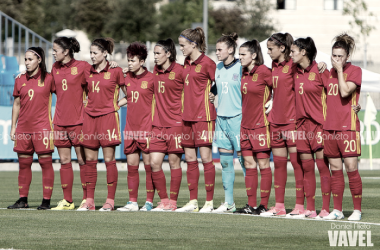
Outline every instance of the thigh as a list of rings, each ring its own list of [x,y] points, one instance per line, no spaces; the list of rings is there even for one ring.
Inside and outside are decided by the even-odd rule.
[[[165,155],[165,153],[157,152],[150,152],[149,156],[150,160],[150,164],[154,172],[158,171],[162,169],[162,165]]]
[[[255,152],[259,152],[270,151],[270,138],[269,127],[261,127],[263,128],[259,128],[251,130],[250,129],[249,135],[249,139],[252,146],[252,151]]]
[[[339,149],[340,152],[343,158],[348,158],[352,157],[356,158],[361,155],[361,149],[360,132],[352,131],[339,131],[341,132],[337,132],[336,139]]]
[[[84,119],[82,129],[82,135],[80,141],[80,145],[81,145],[86,148],[90,148],[96,150],[100,148],[100,142],[98,138],[97,128],[99,119],[99,117],[93,117],[84,112]]]
[[[15,137],[14,146],[13,151],[20,154],[25,154],[29,155],[34,153],[35,151],[32,141],[33,134],[17,133],[16,132]]]
[[[194,148],[195,146],[195,135],[193,130],[193,126],[194,122],[184,121],[183,120],[182,131],[182,137],[181,146],[184,148]]]
[[[329,158],[328,156],[328,159],[331,171],[332,170],[341,170],[343,169],[343,165],[342,160],[341,158]]]
[[[323,138],[324,142],[324,155],[329,158],[341,158],[342,156],[339,147],[337,139],[336,141],[336,136],[335,131],[332,131],[324,130]]]
[[[155,152],[162,153],[167,153],[168,149],[167,141],[166,140],[167,138],[166,133],[166,129],[162,127],[158,127],[154,126],[152,129],[152,133],[149,144],[149,152],[151,153]]]
[[[102,147],[103,153],[104,161],[107,162],[115,161],[115,146],[111,146],[109,147]]]
[[[358,157],[346,157],[348,158],[344,158],[344,162],[345,166],[347,172],[351,172],[354,171],[358,169]]]
[[[312,134],[313,135],[311,139],[309,139],[312,152],[316,152],[319,150],[324,148],[323,133],[324,135],[323,126],[320,124],[319,124],[312,122],[314,123],[310,123],[310,127],[309,127]]]
[[[86,160],[91,161],[97,161],[98,159],[98,149],[95,149],[87,148],[85,146],[84,151],[86,159]]]
[[[72,145],[70,140],[69,139],[68,132],[66,129],[67,127],[62,126],[54,125],[54,143],[55,147],[60,148],[71,148]],[[79,143],[79,140],[78,141]]]
[[[124,152],[127,156],[128,155],[135,153],[138,150],[137,145],[137,141],[133,139],[133,138],[129,136],[125,136],[124,139]]]
[[[312,152],[311,146],[310,143],[309,136],[313,137],[313,136],[308,129],[308,122],[306,121],[304,121],[301,125],[297,126],[296,144],[297,152],[298,152],[302,154],[311,154]]]
[[[267,158],[257,158],[257,161],[260,169],[265,169],[270,167],[270,159],[269,157]]]
[[[165,139],[167,147],[167,153],[170,154],[182,154],[185,152],[184,151],[181,145],[182,137],[182,127],[169,127],[171,128],[166,128],[165,134],[166,138]]]
[[[127,159],[127,164],[133,166],[139,166],[140,160],[140,154],[138,150],[137,152],[136,152],[126,155]]]
[[[71,148],[61,147],[63,148],[57,148],[60,159],[61,164],[66,164],[70,162],[71,162]]]
[[[181,168],[181,160],[182,154],[169,154],[168,157],[169,164],[171,169],[177,169]]]
[[[98,124],[98,134],[101,135],[99,139],[102,147],[109,147],[116,146],[121,144],[121,137],[119,120],[119,116],[117,112],[113,112],[99,117]]]
[[[195,136],[195,147],[210,147],[212,146],[214,130],[215,130],[215,121],[201,121],[193,124],[193,129]]]
[[[226,132],[231,144],[232,144],[234,150],[237,151],[241,151],[240,139],[240,135],[241,121],[242,116],[240,113],[240,115],[230,118],[227,119],[227,121]]]
[[[187,162],[192,161],[197,161],[197,148],[185,148],[187,147],[184,148],[185,154],[185,159]]]
[[[213,140],[213,147],[221,148],[222,149],[231,150],[233,149],[233,145],[232,145],[229,137],[228,136],[228,131],[224,130],[226,124],[222,124],[222,123],[226,123],[226,120],[219,117],[218,117],[216,121],[215,128],[215,134]]]
[[[84,165],[86,160],[84,152],[84,148],[81,146],[77,146],[76,148],[75,146],[75,150],[77,157],[77,158],[79,165]]]
[[[248,169],[255,168],[257,167],[257,158],[253,155],[252,151],[243,151],[242,153],[244,161],[244,167]]]
[[[287,157],[288,155],[288,151],[286,147],[279,147],[277,148],[272,148],[272,152],[274,156],[283,157]]]
[[[51,154],[53,151],[54,153],[54,138],[53,140],[54,135],[53,132],[49,131],[43,131],[45,132],[35,133],[32,137],[32,141],[35,151],[38,155],[45,154]]]
[[[207,163],[212,161],[213,160],[212,157],[212,150],[211,146],[201,146],[203,147],[199,147],[199,150],[201,158],[203,163]]]

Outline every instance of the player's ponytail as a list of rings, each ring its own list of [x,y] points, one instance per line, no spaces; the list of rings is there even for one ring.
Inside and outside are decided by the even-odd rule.
[[[70,58],[72,58],[74,57],[74,53],[76,53],[80,51],[80,45],[76,38],[60,37],[59,37],[54,40],[54,43],[61,47],[64,50],[69,50],[69,54]]]
[[[252,54],[256,53],[255,64],[259,66],[264,64],[264,61],[261,49],[260,43],[255,39],[252,40],[246,42],[240,46],[243,47],[247,48],[248,51]]]
[[[290,59],[290,53],[291,45],[292,45],[294,41],[292,36],[288,33],[274,33],[268,40],[268,41],[272,41],[276,46],[281,47],[279,46],[283,46],[286,48],[282,51],[281,51],[284,55],[286,61],[289,61]]]
[[[227,48],[233,48],[233,53],[234,55],[236,50],[237,44],[238,34],[234,32],[234,33],[228,35],[222,34],[222,38],[221,36],[217,41],[217,43],[221,43],[222,42],[226,44],[227,46]]]
[[[113,51],[114,47],[114,40],[111,38],[97,38],[99,39],[95,39],[92,43],[91,46],[97,46],[102,52],[106,51],[111,55]]]
[[[41,82],[44,82],[47,72],[46,67],[45,59],[45,55],[44,50],[40,47],[31,47],[29,48],[28,48],[27,52],[29,51],[33,53],[38,59],[41,59],[41,62],[39,63],[39,67],[41,70]]]
[[[296,40],[295,40],[293,44],[297,46],[300,50],[300,52],[303,48],[306,52],[306,55],[310,61],[311,64],[315,59],[317,54],[317,49],[313,40],[311,37],[306,37],[308,38],[300,38]]]
[[[159,40],[156,44],[156,46],[158,46],[162,47],[165,51],[166,52],[170,52],[170,54],[169,61],[172,62],[176,61],[176,49],[174,41],[170,38],[169,38],[165,40]]]
[[[198,27],[194,29],[187,29],[181,32],[180,37],[183,37],[191,43],[194,42],[197,46],[200,52],[205,53],[207,46],[205,40],[205,34],[202,28],[200,27]]]
[[[348,55],[352,55],[355,50],[356,46],[355,43],[354,38],[350,36],[346,33],[342,33],[334,38],[333,41],[335,41],[335,42],[332,47],[333,48],[341,48],[345,50],[347,54]]]

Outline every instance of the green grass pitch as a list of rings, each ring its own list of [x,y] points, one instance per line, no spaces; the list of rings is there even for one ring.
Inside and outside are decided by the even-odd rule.
[[[263,218],[255,216],[162,212],[110,212],[42,211],[32,210],[16,211],[4,209],[0,209],[0,248],[29,249],[306,249],[330,249],[328,232],[335,225],[350,225],[346,219],[342,222],[320,221],[309,219],[302,220],[278,218]],[[373,223],[366,226],[370,228],[374,249],[380,249],[380,225],[379,206],[380,194],[379,190],[380,171],[360,171],[363,179],[363,220],[359,223]],[[18,199],[17,172],[0,172],[0,208],[6,208]],[[29,207],[36,208],[42,200],[42,187],[41,172],[34,172],[29,197]],[[236,175],[234,196],[237,207],[243,207],[247,201],[243,176],[241,171],[237,171]],[[119,172],[119,180],[115,203],[116,207],[124,206],[128,198],[126,176],[128,172]],[[96,205],[99,209],[105,200],[107,193],[105,172],[99,172],[95,196]],[[293,208],[295,200],[295,186],[293,173],[288,172],[288,178],[285,202],[288,212]],[[224,193],[221,180],[221,171],[217,171],[214,204],[215,208],[224,200]],[[347,177],[343,208],[346,218],[351,214],[353,208]],[[75,176],[73,192],[74,201],[77,206],[81,203],[82,193],[79,176],[79,172],[74,172]],[[188,200],[189,194],[186,182],[186,175],[184,171],[178,203],[179,207],[185,204]],[[62,197],[62,191],[60,185],[59,172],[56,172],[52,202],[54,206]],[[145,173],[140,171],[140,181],[139,202],[140,208],[145,202]],[[205,194],[203,174],[200,178],[199,201],[200,206],[204,205]],[[318,173],[317,182],[316,202],[317,210],[321,208],[321,197]],[[274,205],[274,191],[272,187],[269,206]],[[169,190],[170,173],[166,171],[166,176]],[[158,201],[157,193],[154,202]]]

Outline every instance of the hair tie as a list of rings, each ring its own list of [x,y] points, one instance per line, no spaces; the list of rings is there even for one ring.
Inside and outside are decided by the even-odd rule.
[[[41,57],[38,53],[33,50],[27,50],[27,53],[29,51],[35,54],[35,56],[36,54],[38,58],[42,58]]]
[[[277,39],[275,37],[271,36],[271,39],[275,40],[277,42],[281,45],[285,45]]]
[[[179,35],[182,37],[186,39],[191,42],[193,42],[198,45],[198,43],[191,40],[183,35]]]

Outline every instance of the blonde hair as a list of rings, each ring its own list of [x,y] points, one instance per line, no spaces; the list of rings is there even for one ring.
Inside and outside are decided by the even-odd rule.
[[[187,29],[181,32],[180,36],[185,38],[186,39],[191,43],[192,42],[196,43],[197,47],[200,51],[204,53],[206,51],[207,47],[205,40],[205,34],[202,28],[200,27],[198,27],[194,29]]]

